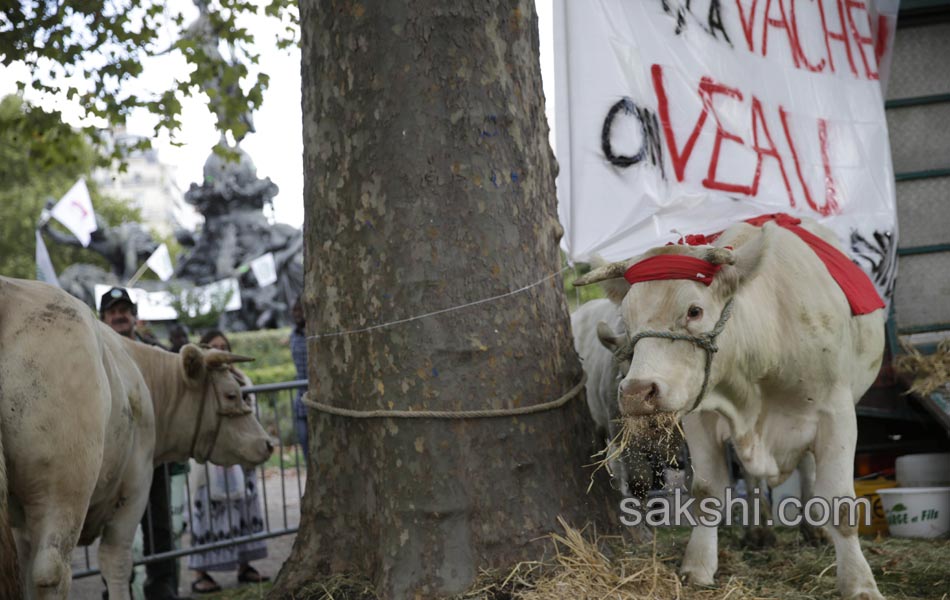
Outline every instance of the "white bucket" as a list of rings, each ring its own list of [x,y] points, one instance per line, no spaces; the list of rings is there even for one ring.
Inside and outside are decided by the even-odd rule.
[[[878,489],[877,493],[881,499],[888,522],[889,533],[895,537],[914,538],[936,538],[946,536],[950,531],[950,487],[930,488],[908,488],[889,488]]]
[[[895,465],[896,479],[901,486],[908,487],[937,487],[950,486],[950,453],[927,453],[919,454],[905,455],[897,458]]]

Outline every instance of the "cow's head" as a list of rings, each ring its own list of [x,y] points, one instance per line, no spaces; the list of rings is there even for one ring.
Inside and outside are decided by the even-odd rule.
[[[223,351],[211,349],[205,350],[190,344],[181,349],[181,365],[189,388],[195,392],[193,401],[197,405],[194,422],[186,425],[193,428],[191,447],[191,456],[201,462],[209,461],[215,464],[226,466],[238,464],[246,468],[262,463],[269,457],[273,448],[273,442],[255,417],[252,407],[244,400],[238,380],[229,368],[232,363],[249,361],[254,359]]]
[[[599,339],[619,359],[622,369],[629,364],[619,384],[618,399],[622,416],[638,416],[666,412],[685,414],[696,407],[705,383],[707,392],[717,384],[716,368],[711,369],[710,380],[706,381],[707,350],[688,340],[639,336],[656,334],[699,337],[712,331],[723,313],[724,308],[742,283],[752,275],[761,254],[761,240],[757,239],[737,250],[708,246],[667,246],[654,249],[637,258],[600,267],[577,280],[575,286],[602,282],[610,298],[620,306],[627,333],[624,337],[613,335],[608,328],[598,329]],[[643,260],[670,255],[687,256],[707,263],[708,285],[698,280],[668,279],[640,281],[631,285],[624,277],[630,267],[643,264]]]

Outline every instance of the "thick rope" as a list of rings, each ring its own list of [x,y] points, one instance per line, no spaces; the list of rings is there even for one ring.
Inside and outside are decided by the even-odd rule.
[[[655,338],[688,341],[703,349],[706,354],[704,378],[701,390],[689,411],[694,410],[705,396],[707,389],[710,375],[713,356],[719,350],[715,340],[722,331],[726,323],[731,316],[734,297],[725,304],[719,319],[712,330],[696,336],[672,332],[652,331],[645,331],[636,334],[623,346],[616,351],[615,355],[618,361],[628,361],[633,357],[635,344],[642,338]]]
[[[365,419],[370,418],[418,418],[441,419],[464,419],[491,418],[526,415],[555,409],[561,407],[576,396],[584,386],[586,382],[586,373],[582,373],[581,381],[565,394],[555,400],[531,406],[507,409],[499,409],[455,411],[409,410],[372,410],[364,411],[341,408],[310,400],[306,392],[301,398],[301,402],[307,407],[336,416]]]

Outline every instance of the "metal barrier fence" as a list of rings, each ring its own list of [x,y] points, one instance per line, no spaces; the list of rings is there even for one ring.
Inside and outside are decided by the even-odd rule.
[[[307,380],[250,386],[241,389],[245,393],[253,393],[256,397],[255,411],[262,425],[279,443],[270,461],[252,470],[258,481],[256,496],[249,496],[246,485],[229,480],[228,470],[218,470],[216,474],[212,465],[198,465],[192,461],[191,468],[204,469],[204,487],[192,491],[187,470],[177,473],[169,464],[163,465],[166,487],[169,492],[173,526],[173,537],[177,538],[178,549],[159,553],[152,552],[153,548],[146,548],[144,554],[135,557],[134,564],[139,565],[221,549],[237,545],[297,533],[299,520],[299,504],[304,492],[306,466],[302,452],[297,442],[292,403],[298,391],[307,387]],[[259,501],[263,526],[262,530],[253,534],[230,536],[193,546],[191,533],[197,525],[211,529],[211,514],[209,510],[196,510],[195,499],[223,503],[229,508],[238,496],[231,497],[232,485],[241,486],[245,505]],[[88,546],[76,549],[73,558],[73,580],[96,575],[101,571],[93,553]],[[223,471],[224,499],[211,497],[211,481]],[[236,517],[233,510],[227,509],[227,527],[231,532],[241,527],[233,522]],[[197,513],[203,513],[207,523],[196,523]],[[279,485],[274,481],[275,471],[279,472]],[[288,510],[288,499],[292,500],[292,507]],[[146,526],[151,526],[151,520],[147,519]],[[295,480],[289,486],[288,479]]]

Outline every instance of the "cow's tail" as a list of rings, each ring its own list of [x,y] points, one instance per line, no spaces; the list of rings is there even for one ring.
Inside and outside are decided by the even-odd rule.
[[[6,467],[3,450],[2,430],[0,433],[0,598],[7,599],[16,599],[22,597],[19,586],[19,571],[17,561],[17,552],[10,522],[8,506],[8,484]]]

